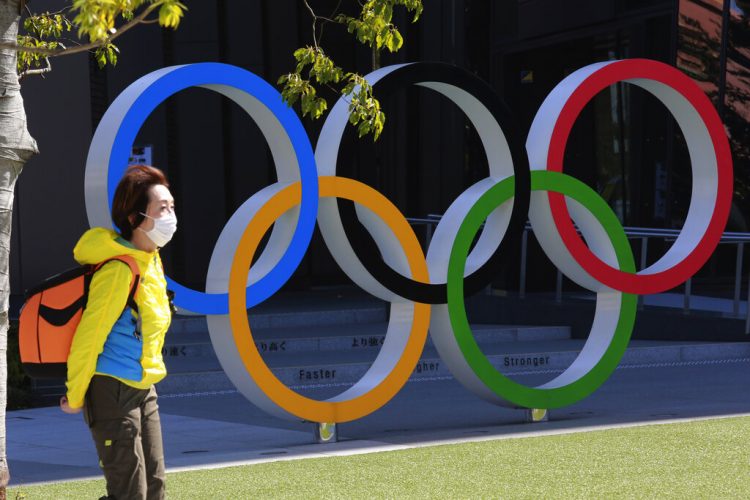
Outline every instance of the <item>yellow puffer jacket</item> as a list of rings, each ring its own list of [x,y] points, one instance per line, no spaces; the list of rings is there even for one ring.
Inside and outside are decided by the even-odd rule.
[[[135,299],[140,319],[130,308],[126,308],[132,275],[128,265],[118,261],[108,262],[94,274],[90,284],[88,301],[72,343],[67,365],[67,397],[71,408],[81,408],[91,379],[95,373],[111,376],[134,388],[147,389],[165,377],[166,370],[161,353],[165,336],[171,322],[171,314],[162,265],[158,252],[145,252],[117,242],[119,235],[114,231],[102,228],[93,228],[84,233],[74,249],[74,257],[80,264],[96,264],[118,255],[130,255],[135,259],[141,272],[141,280]]]

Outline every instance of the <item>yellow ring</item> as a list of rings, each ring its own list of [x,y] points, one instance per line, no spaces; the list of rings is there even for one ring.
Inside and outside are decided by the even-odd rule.
[[[301,202],[301,183],[295,183],[277,193],[260,209],[247,226],[237,247],[231,269],[229,281],[229,316],[236,347],[248,373],[266,396],[282,409],[302,419],[315,422],[339,423],[355,420],[371,413],[383,406],[405,385],[417,364],[426,341],[431,307],[427,304],[415,303],[412,326],[406,345],[400,358],[392,370],[379,384],[360,396],[344,401],[318,401],[303,396],[284,385],[272,372],[265,363],[255,345],[247,316],[246,297],[247,273],[261,239],[274,222],[284,213]],[[412,229],[398,209],[380,193],[367,185],[348,178],[329,176],[319,178],[320,197],[336,197],[351,200],[368,208],[379,216],[390,228],[404,249],[413,279],[428,282],[429,276],[424,254]]]

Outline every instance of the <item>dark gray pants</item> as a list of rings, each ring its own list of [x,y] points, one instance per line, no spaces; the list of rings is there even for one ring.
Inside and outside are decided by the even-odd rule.
[[[154,387],[144,390],[132,388],[111,377],[95,375],[92,379],[86,397],[84,417],[90,428],[107,484],[108,498],[120,500],[140,499],[147,500],[163,499],[165,494],[165,472],[161,428],[157,402],[157,395]]]

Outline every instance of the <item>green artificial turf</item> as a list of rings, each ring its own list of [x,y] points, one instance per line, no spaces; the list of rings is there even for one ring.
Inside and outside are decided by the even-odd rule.
[[[505,439],[340,457],[294,460],[220,469],[168,474],[167,490],[169,499],[261,498],[280,497],[303,498],[592,498],[750,498],[750,417],[737,417],[675,424],[653,425],[561,435]],[[71,482],[9,489],[8,498],[69,498],[74,499],[95,498],[104,493],[104,481]]]

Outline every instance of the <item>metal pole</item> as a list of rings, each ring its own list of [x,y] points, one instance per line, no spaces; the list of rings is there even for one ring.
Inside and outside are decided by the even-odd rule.
[[[692,277],[690,277],[685,283],[684,305],[683,310],[683,314],[688,314],[690,310],[690,300],[692,281]]]
[[[556,299],[555,299],[557,303],[561,303],[562,299],[562,274],[560,270],[558,268],[557,272],[556,293]]]
[[[641,253],[640,266],[639,270],[645,269],[647,265],[647,254],[648,240],[648,236],[643,236],[641,240]],[[644,300],[643,295],[639,294],[637,300],[637,309],[642,310],[644,306]]]
[[[432,225],[431,221],[426,223],[425,238],[425,249],[429,248],[432,236]]]
[[[734,316],[738,316],[740,308],[741,282],[744,248],[744,242],[739,242],[737,246],[735,281],[734,299],[733,310]]]
[[[520,278],[519,291],[519,298],[525,298],[526,288],[526,272],[527,254],[527,250],[528,230],[524,228],[522,235],[521,248]]]

